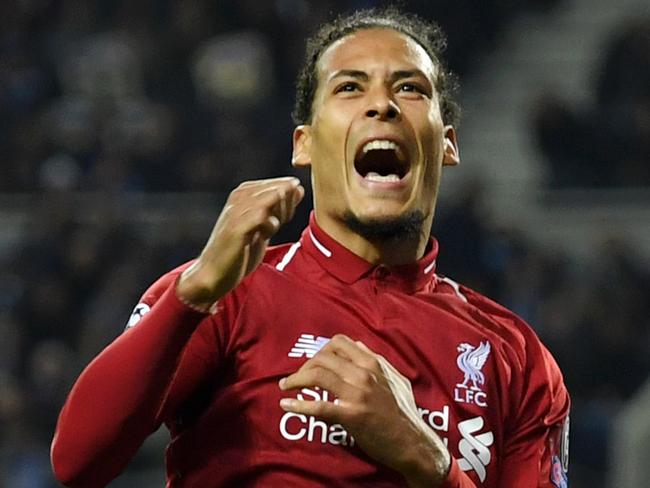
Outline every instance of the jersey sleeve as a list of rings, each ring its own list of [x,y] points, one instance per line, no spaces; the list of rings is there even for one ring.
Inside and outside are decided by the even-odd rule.
[[[438,488],[476,488],[476,486],[472,480],[461,470],[456,459],[452,458],[450,469],[447,478]]]
[[[548,350],[544,347],[534,333],[525,326],[525,353],[522,372],[512,381],[510,398],[511,406],[509,418],[505,420],[505,446],[499,487],[506,488],[528,487],[551,488],[565,488],[569,485],[567,481],[568,461],[568,435],[570,400],[558,366]]]
[[[169,392],[182,360],[183,366],[183,394],[189,394],[213,366],[212,362],[217,361],[222,339],[215,330],[213,317],[193,310],[182,303],[177,297],[175,290],[176,281],[182,269],[178,269],[164,276],[147,290],[136,307],[124,332],[98,355],[85,369],[75,383],[60,413],[51,449],[51,459],[54,472],[58,479],[68,486],[104,486],[121,472],[148,436],[159,428],[164,418],[164,414],[179,400],[169,398]]]
[[[559,366],[530,326],[512,312],[472,290],[461,285],[461,291],[486,319],[486,325],[495,333],[504,339],[500,348],[501,354],[505,408],[502,412],[503,445],[499,453],[499,479],[496,486],[500,488],[566,488],[568,468],[568,439],[570,400]]]

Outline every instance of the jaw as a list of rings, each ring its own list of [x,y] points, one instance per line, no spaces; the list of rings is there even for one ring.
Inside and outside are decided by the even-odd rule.
[[[335,171],[342,171],[339,177],[332,177],[332,166],[322,174],[320,173],[327,166],[313,167],[314,198],[316,219],[322,229],[353,252],[370,262],[382,262],[386,264],[401,264],[420,258],[428,241],[433,211],[432,207],[436,192],[427,190],[426,186],[427,180],[435,179],[435,175],[425,178],[423,165],[417,162],[400,185],[387,185],[364,181],[355,171],[352,164],[346,166],[339,164]],[[354,227],[350,225],[350,216],[363,225]],[[401,235],[396,239],[386,239],[386,228],[392,236]],[[409,232],[396,232],[406,227],[410,228]],[[374,228],[374,232],[361,232],[365,229]]]
[[[415,210],[419,211],[418,207],[413,205],[408,189],[400,194],[395,195],[394,192],[388,192],[374,188],[370,189],[364,189],[358,188],[352,190],[348,196],[344,213],[348,215],[353,215],[361,223],[388,224],[392,222],[396,222]]]
[[[312,144],[312,152],[318,146],[318,151],[310,156],[319,163],[312,165],[312,180],[316,218],[322,228],[342,243],[353,242],[358,255],[363,255],[363,244],[346,223],[345,216],[351,213],[359,220],[367,222],[394,222],[413,212],[418,212],[423,218],[420,239],[426,245],[433,216],[433,205],[437,192],[437,176],[439,171],[433,159],[425,158],[425,154],[433,153],[435,159],[437,152],[406,131],[401,132],[384,129],[365,132],[365,139],[356,138],[352,143],[351,130],[347,133],[343,144],[334,144],[332,139],[322,136],[323,130],[311,132],[318,144]],[[404,164],[406,169],[400,173],[385,166],[374,166],[367,161],[358,168],[355,164],[358,151],[371,140],[392,140],[401,145],[408,156]],[[400,176],[396,181],[385,181],[367,176],[372,171],[379,174],[396,173]]]

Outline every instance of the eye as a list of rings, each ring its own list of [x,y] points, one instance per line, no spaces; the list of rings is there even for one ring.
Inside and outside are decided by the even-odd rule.
[[[345,82],[337,86],[335,90],[335,93],[347,92],[349,93],[354,92],[359,90],[360,88],[359,84],[355,82],[349,81],[350,82]]]
[[[413,93],[421,94],[426,96],[430,96],[425,88],[416,83],[410,82],[405,82],[398,85],[397,90],[398,92]]]

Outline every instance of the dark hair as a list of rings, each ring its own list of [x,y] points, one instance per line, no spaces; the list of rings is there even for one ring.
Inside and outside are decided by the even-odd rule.
[[[433,22],[427,21],[416,15],[402,12],[393,7],[380,10],[372,9],[357,11],[347,16],[340,16],[325,24],[307,41],[305,61],[296,83],[296,98],[292,117],[295,125],[311,123],[313,99],[318,85],[317,63],[325,50],[336,41],[358,30],[377,28],[385,28],[392,29],[408,36],[420,45],[428,54],[437,68],[434,83],[439,96],[442,119],[445,124],[457,125],[460,117],[460,109],[453,97],[458,88],[457,80],[454,74],[447,70],[441,57],[442,53],[446,47],[446,37],[438,25]]]

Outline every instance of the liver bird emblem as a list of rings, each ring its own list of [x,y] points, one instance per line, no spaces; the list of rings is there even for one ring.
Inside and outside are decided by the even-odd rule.
[[[488,341],[480,342],[478,348],[467,343],[462,343],[458,345],[457,349],[460,353],[457,359],[457,364],[459,368],[464,374],[464,379],[462,383],[457,384],[458,387],[464,388],[468,388],[468,384],[471,380],[473,386],[469,387],[473,390],[481,390],[480,385],[484,385],[485,378],[481,370],[485,363],[490,352],[490,345]]]

